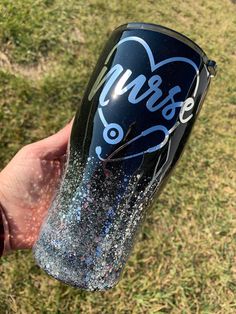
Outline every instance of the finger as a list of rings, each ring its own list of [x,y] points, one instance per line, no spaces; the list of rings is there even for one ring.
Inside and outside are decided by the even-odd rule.
[[[51,160],[59,158],[63,155],[66,154],[67,146],[69,139],[74,119],[74,117],[67,125],[56,133],[48,137],[33,144],[34,148],[37,152],[37,153],[39,157],[47,160]]]

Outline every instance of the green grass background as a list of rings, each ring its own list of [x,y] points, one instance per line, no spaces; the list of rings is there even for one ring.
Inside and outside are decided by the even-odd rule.
[[[0,163],[2,168],[22,146],[52,134],[64,125],[74,114],[83,94],[86,84],[106,39],[114,28],[129,21],[142,21],[165,25],[185,34],[197,42],[218,64],[218,76],[213,80],[211,88],[184,154],[175,172],[148,216],[132,255],[125,269],[122,280],[114,289],[104,293],[88,293],[71,288],[49,277],[35,265],[31,252],[19,251],[1,259],[0,264],[0,314],[5,313],[100,313],[104,314],[119,313],[236,313],[236,220],[235,195],[236,179],[235,175],[236,99],[236,2],[228,0],[187,0],[183,1],[159,0],[142,1],[138,0],[91,0],[87,1],[71,0],[0,0]]]

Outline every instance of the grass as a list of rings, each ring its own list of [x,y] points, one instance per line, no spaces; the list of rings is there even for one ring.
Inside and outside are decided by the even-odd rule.
[[[235,120],[236,92],[235,88],[236,52],[236,1],[224,0],[149,1],[127,0],[116,1],[94,0],[85,1],[65,0],[0,0],[0,162],[2,168],[22,146],[54,133],[71,118],[80,102],[85,87],[105,40],[115,27],[128,21],[142,21],[160,24],[173,28],[196,40],[209,56],[217,61],[219,72],[213,82],[186,150],[174,174],[153,207],[147,219],[120,283],[113,290],[103,293],[86,293],[64,285],[49,277],[35,265],[31,252],[19,251],[1,259],[0,266],[0,313],[87,313],[152,313],[172,313],[176,314],[201,313],[227,314],[236,313],[236,208],[235,143],[236,125]]]

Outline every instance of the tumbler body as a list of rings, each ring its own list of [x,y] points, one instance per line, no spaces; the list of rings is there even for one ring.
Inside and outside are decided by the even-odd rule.
[[[157,25],[141,23],[130,23],[120,27],[113,32],[102,53],[89,82],[80,107],[75,117],[68,148],[68,159],[62,183],[41,229],[38,241],[34,247],[34,254],[37,262],[47,273],[60,280],[71,285],[88,290],[104,290],[112,287],[117,283],[133,246],[137,232],[148,208],[168,177],[180,156],[188,138],[207,91],[214,67],[200,47],[184,36],[174,31]]]

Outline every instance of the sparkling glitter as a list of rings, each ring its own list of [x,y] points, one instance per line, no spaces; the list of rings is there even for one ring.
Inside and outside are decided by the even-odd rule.
[[[97,161],[89,157],[86,163],[86,169],[101,169],[89,175],[90,184],[87,183],[88,177],[74,176],[75,168],[77,173],[82,173],[80,159],[78,155],[68,166],[60,188],[54,201],[49,209],[49,213],[41,230],[39,238],[34,248],[35,257],[39,265],[55,278],[77,287],[89,290],[104,290],[113,286],[118,281],[134,241],[134,235],[142,220],[143,213],[142,208],[148,200],[152,189],[146,191],[138,190],[138,179],[125,176],[122,169],[114,174],[109,171],[109,176],[104,178],[102,167],[98,168]],[[100,182],[99,190],[96,182]]]
[[[101,248],[101,247],[98,246],[96,249],[96,256],[99,257],[101,256],[101,251],[102,253]]]

